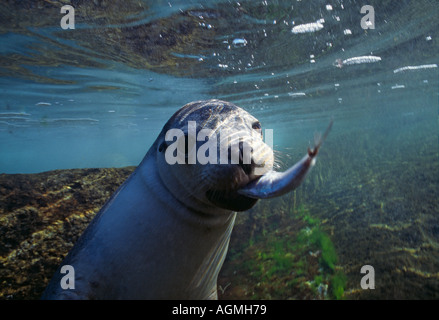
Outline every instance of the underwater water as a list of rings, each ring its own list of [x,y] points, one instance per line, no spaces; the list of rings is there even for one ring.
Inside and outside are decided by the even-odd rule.
[[[313,143],[315,134],[324,130],[332,118],[334,125],[317,158],[317,163],[304,182],[295,192],[274,200],[262,201],[249,213],[264,222],[264,228],[256,229],[253,241],[239,240],[240,250],[259,254],[255,265],[233,264],[239,276],[262,287],[267,282],[281,281],[275,292],[243,293],[243,298],[303,298],[292,291],[307,285],[321,293],[319,273],[344,274],[341,292],[323,298],[374,299],[439,299],[439,164],[438,160],[439,4],[436,0],[406,1],[393,0],[261,1],[70,1],[75,10],[75,29],[62,29],[60,8],[64,2],[10,1],[0,9],[0,174],[37,173],[57,169],[122,167],[138,165],[171,115],[189,101],[215,98],[233,102],[258,118],[264,129],[273,129],[274,147],[280,171],[299,161]],[[319,268],[310,280],[302,275],[303,284],[282,285],[281,271],[261,272],[260,266],[282,255],[287,275],[297,266],[287,251],[297,250],[292,243],[299,231],[286,228],[288,214],[296,215],[295,223],[306,216],[309,229],[318,224],[324,235],[314,241],[321,247],[313,248],[323,256],[324,248],[335,251],[337,259]],[[374,268],[374,289],[363,289],[361,268],[367,264]],[[374,15],[365,28],[364,18],[373,11],[360,12],[364,5],[372,6]],[[230,276],[220,289],[233,288],[234,280]],[[230,263],[234,264],[235,249],[231,247]],[[261,247],[261,239],[266,239],[267,247]]]

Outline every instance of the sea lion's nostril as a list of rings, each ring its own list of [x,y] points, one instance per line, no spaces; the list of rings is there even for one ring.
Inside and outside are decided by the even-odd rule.
[[[247,175],[251,174],[253,170],[253,164],[254,164],[252,160],[252,148],[246,145],[243,144],[245,144],[242,140],[239,144],[239,164],[243,170]]]
[[[254,166],[255,164],[252,158],[252,154],[253,150],[246,142],[240,141],[237,148],[230,145],[228,147],[228,156],[229,164],[236,164],[240,166],[247,175],[250,175],[253,171]]]
[[[240,165],[244,172],[248,175],[250,175],[252,173],[253,169],[253,168],[252,164],[241,164],[240,162]]]

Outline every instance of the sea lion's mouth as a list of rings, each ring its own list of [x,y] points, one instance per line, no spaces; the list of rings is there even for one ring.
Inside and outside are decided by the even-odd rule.
[[[264,199],[278,197],[287,193],[293,190],[299,186],[315,162],[315,159],[322,144],[332,127],[333,122],[332,119],[323,136],[316,139],[314,148],[312,149],[308,148],[307,154],[298,162],[284,172],[278,172],[271,170],[258,178],[254,179],[237,191],[240,194],[255,199]]]
[[[235,191],[229,190],[219,190],[211,189],[206,192],[207,199],[215,205],[221,208],[234,211],[245,211],[253,207],[256,203],[258,199],[251,198],[240,194]]]

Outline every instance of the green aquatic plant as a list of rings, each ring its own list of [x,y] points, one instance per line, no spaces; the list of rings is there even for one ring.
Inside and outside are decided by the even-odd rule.
[[[319,275],[315,275],[313,280],[307,282],[308,285],[311,289],[315,295],[319,295],[319,288],[322,286],[327,286],[326,282],[327,282],[326,276],[325,278],[324,275],[320,274]]]
[[[324,232],[320,226],[321,224],[320,220],[312,216],[307,208],[304,205],[300,205],[297,210],[296,217],[300,218],[307,225],[301,231],[298,235],[296,241],[300,245],[304,247],[307,243],[317,248],[316,249],[321,251],[321,261],[324,266],[329,268],[333,271],[338,260],[335,248],[331,240],[328,235]]]
[[[319,227],[315,227],[312,231],[310,238],[311,243],[315,244],[321,251],[321,261],[324,266],[330,268],[328,269],[334,270],[335,266],[337,262],[337,256],[334,245],[330,239]]]
[[[268,245],[269,250],[265,253],[261,253],[261,258],[265,261],[266,269],[267,271],[263,278],[270,279],[274,275],[280,275],[291,272],[294,265],[295,256],[290,252],[290,244],[281,240],[274,240],[273,242],[269,242]]]
[[[311,226],[315,226],[320,224],[320,221],[318,219],[314,218],[310,215],[308,214],[303,217],[303,219],[307,224]]]
[[[275,206],[263,213],[263,226],[254,228],[244,245],[249,245],[245,251],[235,249],[231,251],[231,259],[234,263],[236,268],[250,275],[254,286],[250,286],[253,293],[252,298],[257,299],[280,299],[297,298],[326,299],[330,298],[339,299],[343,297],[346,282],[342,271],[337,268],[337,255],[334,245],[322,226],[322,222],[316,217],[312,215],[307,206],[299,205],[293,210],[284,201],[279,208]],[[285,214],[280,217],[274,214],[280,211]],[[276,225],[271,220],[276,219]]]
[[[331,284],[332,290],[331,290],[334,297],[338,300],[342,299],[344,294],[344,289],[346,285],[346,280],[347,282],[346,276],[340,271],[336,271],[332,277],[331,278]]]
[[[323,275],[319,274],[320,275],[316,275],[314,278],[314,283],[317,288],[321,283],[322,283],[324,279],[323,280]]]
[[[338,259],[335,247],[329,236],[324,231],[321,226],[321,221],[311,215],[308,209],[304,205],[300,205],[297,209],[295,216],[305,222],[305,226],[298,234],[295,241],[297,247],[308,248],[313,248],[316,252],[320,252],[319,264],[329,272],[326,274],[321,274],[314,276],[314,280],[310,282],[312,290],[317,293],[319,286],[325,282],[330,282],[332,296],[336,299],[343,299],[344,289],[346,285],[346,277],[341,270],[336,270],[336,266]]]
[[[309,215],[309,210],[302,204],[296,209],[295,210],[295,216],[298,218],[303,218],[308,215]]]

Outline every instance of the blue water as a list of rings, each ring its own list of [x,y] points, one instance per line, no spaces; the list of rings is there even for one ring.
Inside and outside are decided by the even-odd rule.
[[[1,130],[2,152],[1,163],[2,173],[31,173],[57,169],[137,165],[151,145],[169,116],[180,106],[189,101],[206,98],[206,94],[199,90],[206,86],[202,81],[196,80],[174,78],[142,70],[128,69],[121,66],[115,70],[81,69],[67,67],[53,68],[53,74],[59,79],[74,79],[75,85],[58,85],[27,82],[22,80],[2,78],[2,95]],[[95,85],[100,89],[92,89]]]
[[[183,105],[194,100],[216,98],[230,101],[249,111],[267,128],[274,130],[274,145],[282,167],[286,167],[299,159],[313,142],[315,132],[322,132],[333,117],[334,127],[322,150],[315,171],[302,189],[308,193],[302,197],[311,206],[321,203],[317,213],[342,229],[337,217],[356,211],[359,220],[374,228],[385,225],[396,227],[418,221],[423,239],[420,243],[408,242],[407,247],[418,249],[426,243],[437,249],[439,234],[436,229],[422,229],[432,223],[437,223],[438,167],[439,4],[436,0],[408,1],[273,1],[141,1],[143,8],[122,10],[90,4],[77,7],[76,30],[62,30],[58,24],[61,17],[58,6],[46,3],[41,7],[17,3],[2,6],[0,37],[0,173],[34,173],[56,169],[103,167],[122,167],[139,163],[170,116]],[[429,283],[437,283],[438,256],[436,252],[428,262],[413,260],[408,267],[394,266],[399,270],[410,270]],[[360,9],[366,3],[375,8],[375,29],[362,30]],[[364,240],[352,239],[352,232],[334,234],[340,249],[351,243],[364,245]],[[292,32],[293,26],[321,21],[322,29],[298,34]],[[340,263],[362,265],[352,255],[355,250],[345,251]],[[347,228],[360,228],[361,224],[350,223],[350,217],[343,220]],[[389,202],[386,214],[378,215],[383,202]],[[439,285],[425,296],[437,298]],[[345,60],[342,67],[336,62]]]
[[[437,97],[437,68],[392,72],[401,67],[429,65],[438,62],[437,10],[435,1],[407,2],[391,1],[375,8],[375,29],[363,30],[360,26],[361,15],[355,10],[362,4],[355,2],[333,2],[331,11],[325,6],[332,3],[314,1],[308,6],[301,2],[249,3],[244,4],[232,3],[228,9],[215,0],[204,4],[183,2],[156,3],[144,2],[151,7],[149,11],[136,12],[127,25],[136,25],[177,15],[182,11],[189,12],[198,31],[194,33],[193,46],[184,51],[179,47],[162,54],[175,65],[166,72],[167,60],[157,73],[141,65],[131,66],[120,62],[121,55],[103,56],[109,48],[87,44],[87,38],[74,41],[72,35],[82,28],[98,33],[103,27],[90,17],[77,19],[76,30],[62,30],[57,24],[62,15],[52,8],[31,11],[43,18],[45,13],[52,17],[42,23],[45,27],[35,27],[24,18],[24,27],[14,29],[5,23],[1,36],[1,77],[0,126],[1,144],[0,171],[6,173],[31,173],[54,169],[137,165],[161,128],[172,113],[189,101],[214,97],[232,101],[255,114],[268,129],[276,126],[275,145],[293,147],[305,139],[311,139],[314,131],[323,129],[328,118],[335,117],[338,129],[349,130],[366,121],[389,121],[384,117],[374,117],[379,111],[391,116],[416,117],[416,113],[429,108],[434,116]],[[381,57],[381,62],[334,67],[334,60],[371,55]],[[293,35],[291,26],[316,21],[324,18],[323,30]],[[11,19],[23,20],[22,9],[17,3]],[[234,39],[245,39],[246,46],[233,44]],[[110,41],[105,36],[97,34],[105,44]],[[204,33],[210,42],[202,43]],[[131,53],[129,47],[119,55]],[[181,72],[183,76],[177,77],[172,75]],[[290,135],[298,136],[292,142]],[[345,35],[347,28],[352,34]],[[391,110],[385,107],[394,104]]]

